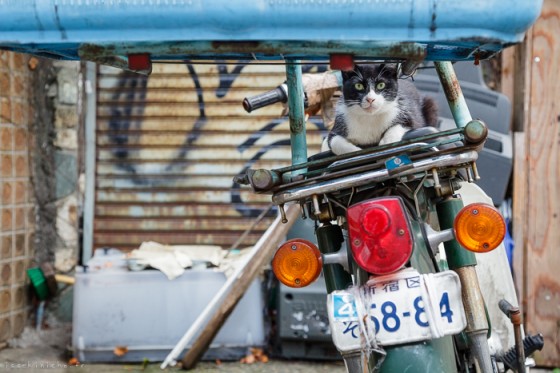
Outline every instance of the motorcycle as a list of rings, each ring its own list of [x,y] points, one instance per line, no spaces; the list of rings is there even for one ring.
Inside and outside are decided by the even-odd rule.
[[[330,152],[319,153],[302,162],[283,168],[250,170],[235,178],[237,182],[248,185],[257,193],[269,193],[285,219],[284,204],[296,203],[301,206],[302,217],[314,220],[317,245],[305,239],[291,239],[280,246],[272,261],[272,270],[280,282],[291,287],[304,287],[316,280],[323,271],[327,292],[327,308],[333,342],[343,357],[348,372],[483,372],[526,371],[526,356],[543,347],[542,335],[529,336],[523,339],[519,309],[510,303],[517,303],[516,299],[484,299],[476,269],[477,254],[488,253],[498,248],[503,251],[502,241],[506,231],[504,219],[489,201],[484,201],[484,192],[471,186],[479,178],[476,161],[489,131],[483,121],[471,119],[451,62],[434,62],[457,125],[456,129],[440,132],[430,127],[409,131],[400,142],[336,156]],[[492,328],[489,315],[498,307],[513,324],[516,345],[508,351],[491,341]],[[306,99],[301,92],[287,91],[285,85],[244,101],[247,112],[275,102],[287,102],[291,94],[299,94],[298,100]],[[513,288],[512,278],[508,272],[497,286]],[[416,65],[404,63],[400,68],[408,74],[412,73]],[[469,194],[473,202],[465,206],[462,193]],[[516,298],[513,289],[509,298]]]
[[[477,258],[473,252],[488,252],[499,247],[505,230],[503,220],[491,205],[478,202],[464,206],[462,192],[478,175],[475,161],[488,133],[483,122],[471,118],[450,61],[488,59],[510,44],[522,42],[523,34],[539,14],[542,1],[480,2],[474,5],[468,2],[344,1],[231,1],[226,5],[216,2],[172,1],[71,2],[39,1],[2,3],[6,16],[0,28],[0,49],[60,59],[91,61],[145,74],[152,72],[152,61],[231,60],[276,60],[286,64],[287,89],[262,96],[259,105],[287,99],[289,108],[293,166],[270,170],[250,170],[235,181],[249,185],[258,193],[269,193],[285,219],[284,204],[297,203],[316,224],[317,247],[306,240],[292,240],[281,246],[272,263],[276,276],[287,285],[303,287],[324,273],[328,294],[327,303],[333,339],[351,373],[368,371],[497,372],[507,369],[525,371],[525,356],[543,344],[539,335],[523,339],[519,309],[507,302],[483,298],[476,269]],[[411,74],[417,61],[434,61],[458,129],[434,133],[410,132],[403,141],[340,156],[321,154],[307,160],[300,59],[317,60],[330,59],[332,69],[352,68],[354,56],[370,60],[404,61],[402,71]],[[515,349],[497,352],[487,341],[492,328],[488,321],[497,304],[514,324]]]

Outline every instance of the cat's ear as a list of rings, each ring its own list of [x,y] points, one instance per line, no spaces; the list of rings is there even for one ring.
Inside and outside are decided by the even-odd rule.
[[[394,63],[388,63],[387,65],[386,63],[383,70],[388,73],[391,77],[395,77],[396,78],[398,74],[398,64]]]
[[[356,76],[356,72],[353,70],[341,70],[341,74],[343,82],[349,80],[351,77]]]

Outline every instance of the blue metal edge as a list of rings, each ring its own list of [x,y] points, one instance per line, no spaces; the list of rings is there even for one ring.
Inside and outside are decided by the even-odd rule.
[[[113,56],[149,52],[154,60],[204,58],[259,58],[263,59],[300,58],[313,59],[323,57],[331,53],[350,53],[367,58],[374,57],[379,44],[394,46],[403,42],[416,43],[424,47],[426,58],[430,60],[458,60],[486,58],[507,46],[522,41],[525,32],[538,17],[543,0],[493,0],[465,2],[434,0],[257,0],[249,2],[242,0],[221,1],[217,0],[0,0],[2,19],[0,26],[0,48],[61,59],[85,59],[93,54],[91,46],[98,46],[100,53]],[[228,51],[216,52],[216,41],[242,48],[238,43],[269,43],[265,51],[250,52],[244,47],[237,54],[232,47]],[[383,58],[392,56],[378,55]]]

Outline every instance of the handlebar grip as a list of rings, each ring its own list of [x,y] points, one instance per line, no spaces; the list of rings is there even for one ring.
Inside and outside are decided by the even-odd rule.
[[[503,300],[500,300],[498,305],[500,309],[508,318],[511,316],[512,312],[519,311],[519,308],[515,307],[506,300],[505,299],[501,299]]]
[[[279,86],[274,89],[264,93],[250,97],[246,97],[243,101],[243,106],[245,110],[249,113],[257,109],[279,102],[287,102],[288,97],[286,92],[283,86]]]

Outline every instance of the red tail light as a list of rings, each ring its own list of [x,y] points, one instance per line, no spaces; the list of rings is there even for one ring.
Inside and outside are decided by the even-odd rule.
[[[399,197],[388,197],[369,200],[355,205],[348,209],[347,214],[351,247],[354,258],[358,265],[369,273],[381,275],[394,272],[406,264],[412,252],[413,245],[412,234],[403,203]]]

